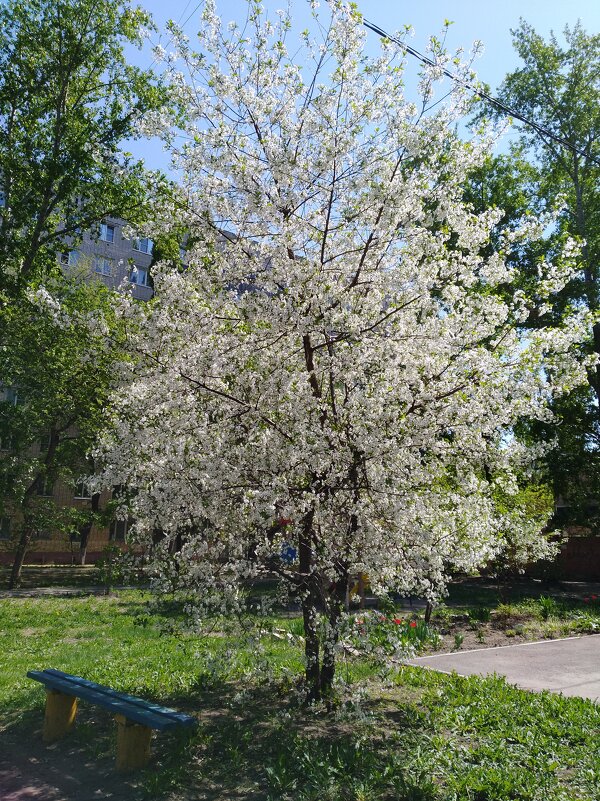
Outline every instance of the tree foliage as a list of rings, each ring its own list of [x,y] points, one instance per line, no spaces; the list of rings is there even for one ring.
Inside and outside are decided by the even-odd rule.
[[[12,296],[30,280],[57,273],[56,253],[110,213],[135,223],[144,217],[143,188],[146,177],[141,165],[122,152],[124,140],[135,135],[142,115],[161,108],[167,98],[150,71],[131,66],[125,61],[124,47],[141,43],[142,31],[152,24],[148,15],[125,0],[9,0],[0,6],[0,189],[3,197],[0,212],[0,288]]]
[[[113,2],[106,0],[10,0],[0,5],[0,389],[5,399],[0,405],[0,426],[3,447],[0,456],[0,506],[12,517],[17,544],[12,583],[17,582],[25,552],[39,532],[89,530],[88,520],[42,496],[45,483],[59,477],[68,482],[87,471],[84,457],[102,423],[100,411],[107,392],[111,355],[101,349],[101,337],[92,338],[86,326],[90,315],[109,324],[110,298],[100,285],[83,287],[74,276],[63,276],[57,253],[74,247],[85,232],[94,231],[106,215],[120,216],[135,224],[148,218],[147,185],[163,186],[163,178],[150,175],[122,149],[125,139],[138,136],[142,117],[165,108],[167,93],[150,71],[131,66],[125,59],[125,48],[141,43],[144,30],[153,27],[149,15],[124,0]]]
[[[552,231],[528,254],[516,254],[515,266],[520,270],[520,286],[533,298],[539,283],[539,264],[546,259],[557,259],[563,242],[571,235],[581,243],[580,268],[562,290],[528,320],[528,326],[561,322],[576,307],[586,307],[596,318],[582,350],[598,359],[600,355],[600,203],[599,181],[600,177],[600,36],[587,34],[579,24],[564,31],[564,44],[553,35],[546,41],[524,21],[513,33],[515,47],[523,63],[520,68],[507,75],[499,91],[500,99],[565,142],[565,146],[538,132],[522,127],[520,145],[514,149],[512,156],[490,159],[474,180],[469,191],[469,199],[475,202],[492,202],[505,209],[503,225],[517,224],[523,212],[538,214],[545,208],[560,206],[562,210]],[[556,495],[569,503],[572,512],[561,523],[598,522],[590,506],[600,482],[600,367],[599,362],[588,371],[588,384],[554,403],[555,423],[533,424],[528,429],[529,441],[557,440],[558,446],[549,453],[546,462]]]
[[[515,274],[495,248],[484,253],[499,215],[494,209],[477,214],[461,199],[466,176],[484,159],[488,141],[461,142],[452,127],[469,102],[458,87],[442,105],[435,94],[439,68],[425,68],[418,105],[404,97],[403,49],[385,40],[377,57],[366,57],[360,17],[352,7],[334,0],[311,32],[301,34],[301,56],[291,58],[291,22],[283,11],[276,23],[264,18],[258,3],[250,2],[247,26],[226,33],[210,2],[205,7],[197,52],[176,29],[172,30],[189,79],[173,75],[183,105],[187,105],[189,142],[177,155],[185,177],[177,218],[192,234],[186,271],[159,264],[155,270],[156,299],[143,308],[126,302],[122,314],[136,326],[129,345],[139,360],[132,382],[113,398],[114,429],[103,441],[104,484],[125,484],[133,490],[121,513],[136,518],[135,536],[153,556],[166,585],[194,589],[203,604],[239,601],[239,585],[267,571],[275,572],[303,608],[308,685],[312,698],[331,692],[340,620],[352,575],[366,572],[377,591],[421,592],[432,599],[443,590],[449,569],[471,570],[502,550],[508,532],[530,556],[545,551],[538,527],[522,505],[505,501],[516,492],[515,474],[531,457],[512,437],[512,426],[525,414],[543,419],[551,394],[585,380],[585,369],[569,356],[574,342],[585,336],[585,318],[576,312],[558,328],[540,327],[523,340],[516,327],[531,313],[525,292],[510,292]],[[546,221],[527,218],[510,232],[510,243],[541,235]],[[563,277],[544,263],[540,294],[560,291]],[[168,206],[162,213],[166,229],[175,213]],[[450,57],[433,45],[439,63]]]
[[[5,341],[0,353],[0,373],[7,388],[0,406],[0,437],[2,441],[0,464],[0,513],[11,518],[16,556],[11,583],[17,585],[24,556],[31,543],[38,538],[62,532],[63,536],[79,532],[100,519],[90,510],[78,510],[54,499],[52,489],[57,480],[73,492],[77,484],[92,471],[88,458],[102,424],[103,410],[115,378],[114,369],[119,352],[116,320],[109,292],[101,285],[63,278],[56,282],[28,289],[28,295],[5,312]]]

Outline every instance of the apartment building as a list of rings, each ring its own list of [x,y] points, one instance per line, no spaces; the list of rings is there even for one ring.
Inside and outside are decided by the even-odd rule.
[[[88,277],[90,281],[99,280],[109,288],[130,285],[134,297],[142,301],[149,300],[153,293],[150,277],[153,243],[151,237],[126,237],[128,223],[120,218],[106,217],[96,230],[84,232],[80,241],[71,249],[66,248],[57,255],[58,262],[66,270],[71,269]],[[69,536],[51,531],[40,531],[27,555],[26,563],[34,564],[79,562],[80,557],[80,537],[75,532]],[[52,484],[46,482],[37,490],[41,500],[46,498],[58,506],[86,510],[92,508],[92,496],[84,482],[74,487],[59,479]],[[108,527],[92,526],[87,539],[86,562],[95,562],[109,542],[124,542],[127,531],[127,522],[114,520]],[[0,564],[12,562],[14,537],[17,520],[7,512],[0,519]],[[19,401],[18,390],[0,387],[0,400],[18,405]],[[110,493],[103,493],[99,500],[99,508],[104,508],[110,499]],[[10,443],[0,441],[0,458],[10,450]],[[41,442],[33,447],[33,456],[44,452],[45,442]]]
[[[71,250],[65,250],[58,255],[60,264],[66,268],[78,267],[89,272],[90,280],[99,279],[108,287],[115,288],[126,282],[132,285],[134,297],[143,300],[149,300],[152,295],[150,276],[150,267],[152,259],[153,240],[147,237],[129,238],[124,235],[128,226],[127,222],[119,218],[107,217],[95,231],[84,232],[81,243]]]

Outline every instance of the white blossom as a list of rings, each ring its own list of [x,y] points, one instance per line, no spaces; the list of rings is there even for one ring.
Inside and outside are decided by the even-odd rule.
[[[522,416],[544,418],[552,394],[585,381],[585,369],[570,356],[572,344],[585,338],[587,321],[576,316],[558,330],[540,329],[525,339],[514,326],[531,313],[524,293],[508,293],[514,275],[498,253],[483,256],[499,211],[475,214],[461,201],[466,175],[486,155],[489,139],[461,142],[452,129],[464,107],[465,93],[457,88],[443,105],[428,106],[438,68],[424,70],[421,107],[405,100],[402,48],[385,42],[383,58],[364,55],[365,33],[354,9],[340,2],[329,3],[332,24],[303,39],[304,55],[294,62],[282,46],[289,21],[285,15],[266,26],[254,3],[243,37],[238,28],[224,30],[211,2],[205,4],[198,54],[179,43],[190,78],[184,87],[179,64],[173,86],[187,106],[189,142],[174,155],[184,180],[177,206],[161,210],[161,226],[167,231],[174,221],[191,232],[184,273],[159,264],[154,272],[156,297],[148,306],[122,301],[137,367],[112,403],[113,428],[96,456],[105,464],[103,483],[130,487],[127,513],[137,520],[133,535],[156,557],[165,587],[176,578],[214,604],[224,589],[236,603],[236,586],[268,569],[277,572],[315,616],[317,603],[328,612],[335,633],[336,606],[350,575],[366,571],[374,587],[437,596],[451,570],[471,571],[500,552],[508,532],[530,555],[544,552],[544,544],[531,520],[498,508],[497,491],[512,491],[525,456],[509,433]],[[542,264],[541,294],[558,291],[568,271]],[[543,235],[545,220],[525,220],[511,239]],[[281,558],[286,545],[297,549],[297,561]]]

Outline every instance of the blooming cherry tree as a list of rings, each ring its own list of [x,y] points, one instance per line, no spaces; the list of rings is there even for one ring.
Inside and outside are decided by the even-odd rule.
[[[434,92],[439,69],[428,67],[421,77],[418,105],[404,98],[404,51],[386,40],[375,58],[367,56],[360,17],[350,5],[331,0],[326,22],[315,16],[315,31],[300,34],[301,55],[291,56],[293,33],[286,13],[271,23],[257,4],[250,2],[247,26],[224,29],[210,2],[205,4],[198,52],[175,27],[177,54],[169,60],[172,85],[186,111],[185,144],[173,155],[185,178],[179,199],[159,212],[165,232],[175,223],[189,230],[186,270],[158,264],[155,273],[156,298],[144,307],[125,300],[123,307],[137,359],[136,372],[112,401],[113,429],[101,446],[105,483],[133,489],[123,513],[135,517],[134,535],[160,567],[163,579],[197,591],[206,603],[224,595],[235,599],[240,584],[270,570],[303,605],[307,684],[312,698],[331,692],[338,630],[352,575],[367,573],[374,588],[439,595],[449,570],[471,570],[498,554],[508,533],[530,557],[544,551],[537,525],[496,498],[516,491],[515,475],[531,458],[511,437],[512,427],[521,416],[546,416],[550,394],[585,380],[585,367],[569,357],[573,344],[584,336],[586,321],[574,314],[563,330],[538,329],[522,338],[518,324],[530,313],[524,296],[507,292],[513,278],[501,255],[481,256],[498,212],[475,213],[460,200],[465,176],[490,146],[489,140],[462,142],[452,128],[468,102],[458,84],[440,104]],[[541,281],[550,294],[565,280],[568,270],[541,264]],[[547,220],[526,221],[514,237],[540,236]],[[432,55],[441,65],[448,57],[434,46]]]

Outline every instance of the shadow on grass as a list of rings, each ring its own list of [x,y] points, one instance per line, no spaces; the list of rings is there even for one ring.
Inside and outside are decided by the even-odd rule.
[[[140,798],[139,778],[119,776],[114,770],[116,733],[110,716],[89,707],[83,707],[79,710],[77,725],[63,740],[46,746],[42,740],[43,709],[39,708],[12,717],[7,728],[0,732],[0,798],[9,797],[19,799],[39,798],[45,801],[82,801],[94,798],[110,798],[117,801]]]
[[[267,801],[290,799],[297,801],[346,801],[350,799],[394,799],[398,801],[433,801],[437,796],[428,771],[408,773],[406,756],[428,732],[425,719],[415,706],[365,700],[357,711],[352,708],[331,713],[303,707],[295,701],[293,688],[283,684],[249,690],[229,683],[204,693],[197,711],[202,725],[190,740],[181,739],[156,756],[158,769],[148,773],[144,781],[146,798],[157,799],[179,789],[186,801],[201,798],[210,801],[227,798]]]
[[[249,801],[271,801],[289,799],[302,801],[346,801],[350,799],[410,801],[433,801],[437,796],[427,774],[407,771],[407,755],[427,733],[426,722],[415,706],[364,699],[359,713],[352,708],[332,713],[308,709],[296,702],[294,688],[284,684],[250,689],[234,683],[213,684],[210,690],[198,691],[185,699],[173,697],[160,700],[199,717],[200,725],[194,734],[160,734],[154,739],[152,765],[140,773],[123,778],[114,773],[116,735],[110,714],[82,703],[75,729],[63,740],[49,747],[41,743],[42,712],[40,708],[15,717],[1,735],[4,757],[18,770],[31,772],[61,793],[60,798],[69,801],[100,797],[126,801],[174,799],[215,801],[225,799],[245,799]]]

